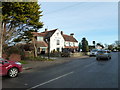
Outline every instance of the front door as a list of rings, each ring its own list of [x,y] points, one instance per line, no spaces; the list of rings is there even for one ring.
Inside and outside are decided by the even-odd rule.
[[[58,53],[60,50],[60,48],[57,48]]]

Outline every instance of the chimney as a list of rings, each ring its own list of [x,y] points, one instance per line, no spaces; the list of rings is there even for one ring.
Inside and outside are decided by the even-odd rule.
[[[45,32],[49,29],[45,28]]]
[[[63,31],[61,31],[61,35],[63,35]]]
[[[71,33],[70,36],[74,36],[74,33]]]

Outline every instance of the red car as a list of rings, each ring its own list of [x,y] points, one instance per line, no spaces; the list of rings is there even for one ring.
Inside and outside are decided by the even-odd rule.
[[[0,75],[3,76],[8,75],[8,76],[13,78],[19,75],[17,74],[22,71],[22,64],[19,62],[12,61],[1,58],[0,59]]]

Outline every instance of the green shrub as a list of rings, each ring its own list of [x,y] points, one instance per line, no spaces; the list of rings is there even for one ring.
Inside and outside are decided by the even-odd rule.
[[[60,57],[61,55],[61,53],[59,52],[53,52],[55,53],[50,53],[50,56],[53,57]]]
[[[22,51],[18,48],[14,46],[12,48],[11,46],[8,50],[8,55],[12,54],[16,54],[14,53],[19,54],[20,54],[20,51]]]
[[[21,55],[21,59],[24,59],[25,56],[23,48],[21,46],[15,45],[17,46],[4,46],[3,51],[3,53],[7,55],[7,58],[10,57],[11,54],[16,54]]]

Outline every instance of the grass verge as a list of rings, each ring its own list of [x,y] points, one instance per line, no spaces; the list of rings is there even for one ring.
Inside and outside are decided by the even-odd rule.
[[[25,60],[29,60],[36,61],[54,61],[54,59],[50,59],[38,56],[39,57],[26,57]]]
[[[23,60],[20,60],[22,61],[18,61],[23,64],[27,64],[27,61]]]

